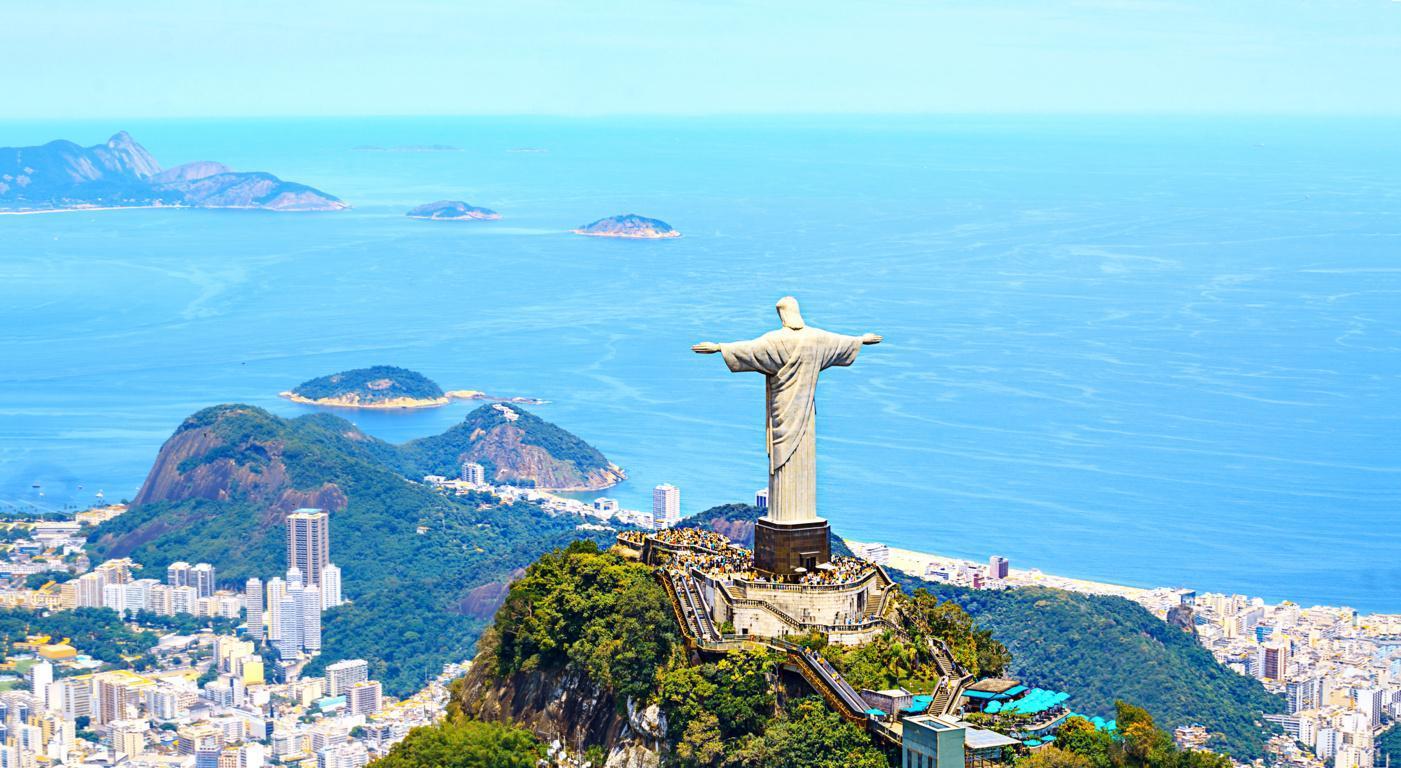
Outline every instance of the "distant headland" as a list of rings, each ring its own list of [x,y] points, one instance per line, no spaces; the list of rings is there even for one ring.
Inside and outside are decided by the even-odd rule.
[[[476,390],[456,390],[444,391],[437,383],[418,372],[393,366],[381,365],[345,371],[309,380],[279,395],[294,402],[316,406],[367,409],[405,409],[439,407],[456,400],[489,400],[525,404],[544,404],[543,400],[522,397],[498,398]]]
[[[163,170],[151,154],[123,130],[103,144],[84,148],[72,142],[59,140],[40,146],[0,148],[0,213],[21,213],[124,208],[184,207],[286,211],[334,211],[350,207],[338,198],[306,185],[285,181],[265,172],[235,172],[219,162],[197,161]]]
[[[430,145],[406,145],[392,146],[360,145],[352,148],[356,151],[387,152],[452,152],[461,151],[461,148],[455,146],[438,144]]]
[[[601,219],[573,230],[574,234],[587,236],[640,239],[659,239],[680,237],[681,233],[663,221],[634,214],[625,214]]]
[[[440,200],[418,206],[408,211],[406,215],[412,218],[426,220],[451,221],[484,220],[500,220],[502,215],[491,209],[471,205],[463,201]]]

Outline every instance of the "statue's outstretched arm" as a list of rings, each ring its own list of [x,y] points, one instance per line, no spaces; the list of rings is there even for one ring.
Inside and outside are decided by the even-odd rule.
[[[692,346],[692,351],[702,354],[713,354],[721,351],[721,347],[718,343],[706,341],[707,342],[701,342]]]
[[[872,345],[881,343],[883,340],[883,336],[872,333],[866,333],[861,336],[861,341],[863,345]]]

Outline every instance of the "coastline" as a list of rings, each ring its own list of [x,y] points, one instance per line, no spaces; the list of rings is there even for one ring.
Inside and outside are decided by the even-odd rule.
[[[473,390],[455,390],[444,393],[443,397],[429,399],[407,398],[395,398],[374,402],[364,402],[342,398],[329,398],[311,399],[286,390],[278,395],[295,403],[314,406],[355,409],[384,410],[417,409],[445,406],[455,399],[485,399],[485,393]]]
[[[40,209],[14,210],[0,210],[0,215],[29,215],[63,213],[118,210],[147,209],[188,208],[193,206],[171,205],[132,205],[130,206],[92,206]]]
[[[474,216],[470,215],[446,217],[434,216],[408,215],[406,217],[414,220],[433,221],[447,221],[451,222],[470,221],[498,221],[502,219],[500,214],[486,216]]]
[[[1059,589],[1085,594],[1116,596],[1139,602],[1157,590],[1048,574],[1036,569],[1009,568],[1009,574],[1004,583],[1014,587],[1039,586]],[[889,550],[889,561],[887,566],[922,579],[929,568],[955,568],[961,565],[981,571],[987,563],[900,548],[891,546]],[[853,548],[870,546],[878,542],[862,542],[847,540]]]
[[[518,397],[501,398],[476,390],[451,390],[444,392],[443,397],[427,399],[407,398],[396,398],[369,403],[345,398],[330,398],[312,399],[288,391],[280,392],[279,396],[292,402],[304,405],[362,410],[403,410],[442,407],[456,400],[492,401],[528,405],[544,405],[549,401],[536,398]]]
[[[343,203],[336,207],[306,209],[302,208],[277,208],[262,206],[198,206],[174,204],[170,205],[87,206],[41,209],[11,210],[0,210],[0,215],[27,215],[103,211],[152,209],[203,210],[247,210],[268,211],[278,213],[302,213],[331,212],[350,209],[351,205]]]
[[[582,236],[593,237],[623,239],[667,239],[678,238],[682,236],[680,232],[674,231],[666,233],[646,234],[636,234],[593,232],[588,232],[581,229],[572,229],[571,233]]]

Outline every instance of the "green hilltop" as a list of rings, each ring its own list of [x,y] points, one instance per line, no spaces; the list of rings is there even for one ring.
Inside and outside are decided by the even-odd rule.
[[[1012,654],[1010,673],[1028,684],[1072,693],[1071,704],[1081,713],[1113,718],[1117,699],[1138,703],[1168,728],[1199,723],[1225,738],[1211,746],[1246,760],[1261,756],[1267,730],[1260,713],[1283,711],[1283,702],[1252,678],[1242,676],[1218,663],[1191,635],[1160,620],[1139,605],[1123,598],[1086,595],[1048,588],[1022,588],[1001,591],[975,590],[927,582],[895,570],[889,573],[910,594],[922,589],[936,598],[959,605]],[[729,504],[710,509],[683,521],[683,525],[717,531],[742,546],[752,547],[752,527],[762,510],[748,504]],[[833,555],[850,552],[846,544],[834,533],[832,539]],[[959,659],[972,668],[967,658]]]
[[[488,478],[497,483],[565,489],[599,489],[615,484],[624,476],[598,449],[571,433],[515,405],[491,404],[476,408],[461,422],[440,435],[413,440],[402,447],[403,460],[421,474],[456,475],[465,461],[483,464]],[[553,460],[546,465],[545,458]]]
[[[291,394],[310,400],[351,400],[367,405],[394,399],[435,400],[443,398],[446,394],[437,383],[420,373],[399,367],[382,365],[365,368],[354,369],[315,378],[302,383],[291,390]]]
[[[578,530],[579,518],[552,515],[534,503],[503,504],[485,493],[454,497],[406,480],[420,471],[400,448],[367,435],[343,419],[323,413],[284,420],[252,405],[224,405],[202,410],[185,421],[163,447],[129,512],[100,525],[89,539],[94,558],[131,557],[157,574],[174,560],[213,562],[224,584],[239,584],[251,575],[266,578],[286,570],[284,513],[308,505],[331,511],[331,557],[342,568],[345,594],[352,603],[326,611],[322,654],[309,671],[341,658],[367,658],[389,694],[408,695],[447,663],[471,657],[476,639],[499,603],[512,573],[551,549],[592,533]]]
[[[698,655],[686,646],[670,597],[652,569],[583,541],[540,557],[513,585],[467,676],[454,684],[446,723],[419,732],[388,758],[393,768],[428,768],[445,739],[481,739],[476,748],[488,750],[506,735],[530,745],[559,743],[594,763],[649,764],[651,760],[685,768],[881,768],[891,764],[884,750],[867,731],[845,719],[785,669],[785,658],[772,646],[755,643],[719,656]],[[1118,736],[1105,735],[1080,717],[1068,720],[1054,749],[1016,759],[1016,768],[1226,768],[1230,762],[1219,754],[1179,751],[1149,709],[1112,701],[1106,714],[1120,721]],[[995,638],[1013,635],[967,613],[953,597],[919,589],[905,598],[911,637],[929,632],[980,676],[998,676],[1010,661],[1020,675],[1045,659],[1014,660]],[[788,638],[819,652],[856,687],[905,684],[928,691],[938,676],[891,632],[873,643],[853,649],[828,646],[820,635]],[[1125,656],[1111,667],[1121,682],[1132,665],[1177,661],[1130,648],[1103,648]],[[1092,604],[1086,617],[1053,628],[1081,632],[1106,629]],[[1028,632],[1053,629],[1036,616],[1023,616]],[[734,518],[743,504],[708,513],[705,519]],[[1110,630],[1101,642],[1114,644],[1123,638]],[[1083,670],[1077,667],[1062,672],[1067,677]],[[1200,684],[1188,670],[1189,686]]]

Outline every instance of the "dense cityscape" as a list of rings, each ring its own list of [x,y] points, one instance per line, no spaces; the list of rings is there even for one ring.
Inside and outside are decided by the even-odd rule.
[[[155,617],[186,617],[188,629],[166,633],[145,653],[113,656],[108,648],[81,647],[69,638],[41,635],[9,638],[0,708],[5,736],[0,762],[6,768],[33,768],[38,765],[194,766],[198,768],[259,768],[267,763],[322,768],[361,768],[417,726],[434,723],[443,716],[449,682],[462,674],[462,666],[450,665],[416,694],[401,701],[385,696],[364,659],[335,660],[316,676],[302,675],[302,668],[321,651],[321,611],[342,604],[340,569],[331,560],[331,517],[323,510],[301,509],[286,515],[287,571],[264,580],[251,577],[239,591],[220,588],[214,565],[173,562],[161,579],[140,577],[141,565],[124,558],[89,565],[83,549],[86,528],[124,513],[123,504],[78,512],[72,520],[29,519],[6,521],[5,571],[14,585],[0,592],[0,606],[52,612],[107,608],[139,629],[169,626]]]
[[[0,768],[31,768],[45,764],[258,768],[271,764],[318,768],[362,768],[418,727],[445,717],[449,682],[463,674],[468,662],[449,665],[420,691],[400,701],[386,695],[364,659],[333,659],[312,676],[303,671],[321,652],[322,612],[344,603],[341,569],[332,560],[335,517],[320,509],[298,509],[285,514],[286,570],[230,589],[210,563],[173,562],[155,579],[128,557],[91,563],[85,551],[87,531],[126,512],[125,504],[112,504],[61,517],[28,517],[5,521],[4,570],[10,585],[0,592],[0,607],[49,613],[107,608],[136,629],[162,633],[149,650],[114,656],[108,648],[83,647],[70,638],[35,634],[7,638],[0,709],[5,729]],[[1349,608],[1266,603],[1258,598],[1166,588],[1142,589],[1070,579],[1013,567],[999,555],[982,564],[869,543],[851,544],[864,560],[940,583],[984,591],[1040,586],[1129,599],[1194,637],[1222,663],[1239,674],[1254,677],[1286,702],[1284,713],[1260,714],[1281,731],[1267,745],[1270,762],[1302,768],[1367,768],[1384,764],[1375,740],[1401,716],[1401,614],[1361,615]],[[654,488],[652,510],[626,510],[605,496],[588,503],[544,491],[488,483],[482,464],[464,462],[459,477],[425,476],[423,484],[449,495],[486,493],[505,501],[527,500],[560,515],[578,515],[581,529],[633,530],[622,538],[639,547],[645,531],[666,531],[681,522],[680,489],[668,484]],[[717,534],[697,531],[678,539],[711,554],[676,561],[725,578],[756,579],[746,550],[736,550]],[[1215,734],[1200,726],[1180,726],[1173,735],[1180,749],[1208,749]],[[752,500],[760,510],[768,504],[766,489]],[[838,584],[856,579],[823,571]],[[864,561],[849,558],[857,575]]]

